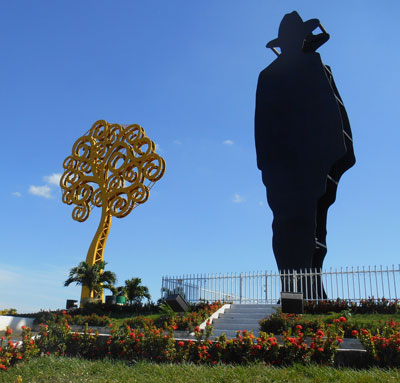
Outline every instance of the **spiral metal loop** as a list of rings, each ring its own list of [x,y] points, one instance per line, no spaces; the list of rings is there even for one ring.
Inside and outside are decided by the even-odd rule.
[[[106,206],[111,215],[120,218],[127,216],[136,206],[147,201],[149,194],[149,187],[163,176],[165,169],[165,160],[155,152],[155,143],[147,137],[144,130],[140,125],[134,124],[125,127],[118,124],[110,124],[103,120],[96,121],[89,131],[75,142],[72,149],[72,154],[65,159],[63,164],[64,172],[59,183],[63,191],[62,201],[68,205],[75,204],[72,215],[73,219],[82,222],[90,216],[91,206],[102,207]]]

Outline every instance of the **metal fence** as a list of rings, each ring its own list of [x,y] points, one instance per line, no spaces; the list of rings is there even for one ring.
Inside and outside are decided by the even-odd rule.
[[[320,271],[315,269],[280,273],[274,272],[254,272],[218,274],[201,274],[170,277],[166,276],[162,277],[162,284],[161,293],[163,297],[172,293],[180,293],[191,303],[220,300],[227,302],[246,304],[255,303],[276,304],[280,298],[281,291],[302,292],[306,300],[332,300],[341,299],[356,302],[365,299],[379,299],[383,298],[393,301],[398,299],[397,289],[400,285],[400,265],[383,267],[371,266],[363,267],[345,267]]]

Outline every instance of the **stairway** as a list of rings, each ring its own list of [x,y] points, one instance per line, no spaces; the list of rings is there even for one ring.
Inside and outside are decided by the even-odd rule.
[[[275,312],[279,305],[259,304],[232,304],[229,309],[228,309],[216,319],[212,320],[212,326],[214,327],[212,339],[218,337],[224,333],[229,338],[234,338],[237,331],[247,330],[248,332],[253,331],[255,336],[259,336],[259,321],[265,318],[269,315]]]

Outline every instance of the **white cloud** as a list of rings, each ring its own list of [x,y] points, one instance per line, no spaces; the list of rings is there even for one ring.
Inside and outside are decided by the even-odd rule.
[[[162,149],[158,143],[155,144],[156,152],[161,153],[164,151]]]
[[[50,187],[48,185],[38,186],[31,185],[29,188],[29,193],[35,195],[40,196],[46,198],[52,198],[51,191]]]
[[[13,192],[12,195],[14,195],[16,197],[22,197],[22,194],[21,193],[17,191],[18,192]]]
[[[242,203],[246,200],[238,193],[236,193],[233,195],[232,202],[237,203]]]
[[[176,140],[173,141],[173,143],[177,145],[181,145],[183,143],[181,141],[176,139]]]
[[[47,184],[58,186],[62,175],[59,173],[54,173],[48,176],[44,176],[43,178]]]
[[[224,145],[228,145],[229,146],[234,145],[234,141],[229,139],[228,139],[224,141],[223,142]]]
[[[52,194],[51,193],[55,186],[59,187],[59,183],[62,175],[59,173],[53,173],[53,174],[46,176],[43,177],[43,179],[46,183],[45,185],[39,186],[31,185],[29,188],[29,193],[38,196],[43,197],[48,199],[53,198]]]

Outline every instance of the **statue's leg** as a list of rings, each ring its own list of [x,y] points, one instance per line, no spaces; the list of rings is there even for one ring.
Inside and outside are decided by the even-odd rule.
[[[298,193],[291,192],[289,193],[278,193],[274,196],[267,192],[268,201],[274,214],[273,227],[273,249],[279,271],[284,274],[288,272],[291,273],[294,271],[301,272],[308,270],[312,267],[312,261],[315,248],[316,212],[316,201]],[[305,298],[309,298],[311,294],[311,284],[309,278],[305,278],[297,280],[297,291],[303,291]],[[282,291],[295,291],[292,279],[290,278],[283,278],[282,287]]]
[[[327,216],[329,207],[334,203],[336,197],[337,183],[333,182],[332,179],[328,179],[325,193],[318,201],[317,209],[316,234],[316,245],[313,256],[312,264],[312,268],[320,272],[322,271],[323,263],[325,257],[327,253],[326,237],[327,233],[326,227],[327,223]],[[320,276],[317,276],[314,281],[314,290],[318,298],[327,299],[327,296]]]
[[[317,212],[317,216],[316,239],[315,248],[312,261],[312,270],[320,273],[322,270],[323,262],[327,252],[326,241],[326,226],[328,207],[330,207],[321,202],[321,198],[318,203]],[[313,278],[313,282],[314,298],[323,299],[327,299],[327,295],[325,291],[321,277],[319,275]]]

